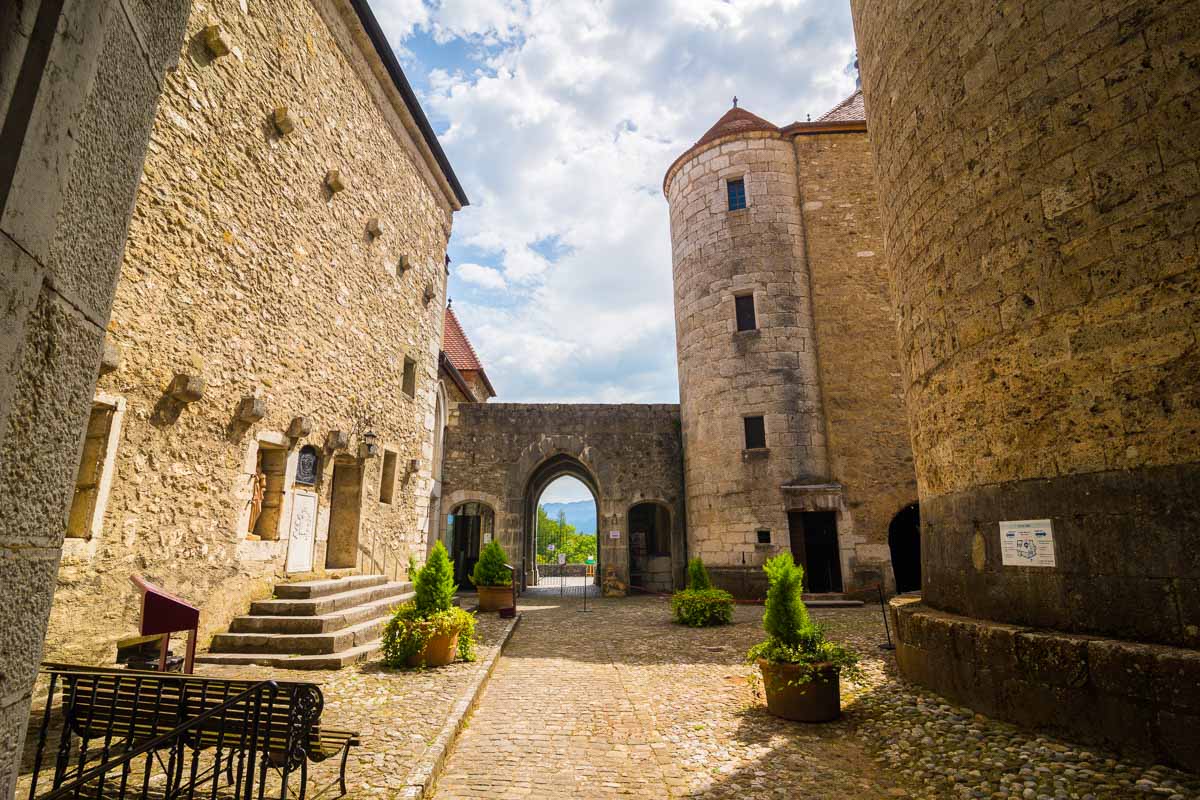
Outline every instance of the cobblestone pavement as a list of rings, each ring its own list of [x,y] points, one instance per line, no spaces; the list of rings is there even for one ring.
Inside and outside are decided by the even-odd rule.
[[[741,663],[745,650],[760,637],[761,607],[738,606],[734,626],[696,631],[669,624],[667,603],[655,598],[589,601],[590,613],[581,613],[578,601],[534,597],[522,607],[524,617],[447,764],[434,795],[440,800],[529,798],[804,798],[810,800],[898,797],[920,799],[1120,800],[1127,798],[1200,799],[1198,777],[1128,761],[981,717],[896,680],[891,653],[877,649],[885,637],[878,607],[818,610],[812,616],[829,627],[829,634],[863,653],[866,678],[860,685],[843,685],[844,719],[832,724],[804,726],[766,715],[754,693],[751,668]]]

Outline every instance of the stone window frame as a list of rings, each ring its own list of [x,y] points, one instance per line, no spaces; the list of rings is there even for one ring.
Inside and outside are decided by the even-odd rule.
[[[297,488],[295,480],[300,448],[282,431],[258,431],[247,446],[241,472],[239,476],[239,487],[234,496],[238,511],[235,523],[236,540],[239,544],[238,560],[268,560],[280,553],[286,554],[287,543],[290,539],[293,498]],[[274,448],[282,448],[287,450],[279,521],[275,539],[252,539],[248,529],[253,488],[253,477],[256,472],[259,449],[264,443]],[[255,552],[251,554],[245,545],[255,545]],[[302,491],[312,491],[314,487],[301,486]]]
[[[770,432],[766,414],[756,411],[754,412],[746,412],[740,415],[740,419],[742,423],[741,430],[743,445],[743,453],[748,455],[759,454],[764,454],[769,452]],[[763,437],[763,445],[760,447],[750,447],[747,438],[746,419],[757,418],[762,419]]]
[[[774,544],[773,533],[771,529],[765,528],[756,528],[755,533],[755,541],[756,547],[770,547]],[[763,534],[766,534],[764,541]]]
[[[750,338],[761,335],[763,328],[761,311],[764,305],[765,291],[756,287],[743,287],[730,290],[728,296],[729,309],[728,318],[729,332],[736,337]],[[753,300],[756,327],[745,330],[738,330],[737,323],[736,298],[750,296]]]
[[[378,502],[387,505],[394,504],[399,473],[399,449],[385,446],[382,450],[380,458],[380,476],[378,488]],[[391,460],[391,475],[389,476],[389,456]]]
[[[719,176],[719,189],[718,200],[720,209],[724,214],[731,215],[746,213],[753,205],[752,183],[750,174],[743,166],[731,167]],[[730,181],[742,180],[743,184],[745,197],[745,207],[737,209],[730,209],[728,205],[728,185]]]
[[[403,357],[402,376],[402,383],[401,390],[404,395],[410,398],[415,398],[417,393],[417,360],[407,354]]]
[[[104,517],[110,498],[116,471],[116,461],[127,403],[123,396],[95,392],[91,405],[105,405],[113,409],[107,437],[95,502],[89,527],[90,535],[86,537],[64,537],[62,555],[63,560],[90,560],[94,555],[103,537]]]

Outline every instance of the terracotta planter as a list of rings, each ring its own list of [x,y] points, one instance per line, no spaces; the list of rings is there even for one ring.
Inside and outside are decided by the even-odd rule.
[[[840,680],[838,672],[829,663],[813,665],[811,676],[797,685],[796,680],[807,673],[807,668],[799,665],[768,662],[759,658],[758,663],[762,674],[768,710],[771,714],[786,719],[805,722],[822,722],[836,720],[840,715]]]
[[[458,633],[451,635],[440,635],[431,637],[421,651],[408,658],[407,665],[413,667],[417,666],[438,667],[447,665],[454,661],[457,656]]]
[[[513,592],[511,586],[477,586],[479,610],[481,612],[493,612],[512,605]]]

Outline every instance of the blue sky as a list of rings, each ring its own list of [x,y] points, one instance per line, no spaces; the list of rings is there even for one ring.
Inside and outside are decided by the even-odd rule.
[[[370,0],[473,205],[455,215],[450,286],[454,307],[503,402],[677,402],[668,209],[660,187],[667,167],[728,109],[735,93],[743,107],[779,125],[823,113],[854,90],[854,76],[848,69],[854,46],[847,0],[400,0]]]

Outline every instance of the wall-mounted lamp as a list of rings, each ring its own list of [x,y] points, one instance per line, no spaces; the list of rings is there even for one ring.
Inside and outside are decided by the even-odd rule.
[[[374,457],[378,454],[377,435],[372,431],[368,430],[362,434],[362,442],[359,448],[359,458],[370,458]]]

